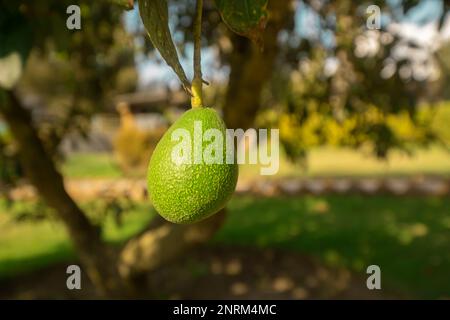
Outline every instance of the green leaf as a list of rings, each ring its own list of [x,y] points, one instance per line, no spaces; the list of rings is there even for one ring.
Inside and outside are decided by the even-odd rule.
[[[153,45],[159,52],[168,65],[172,67],[182,83],[185,90],[189,90],[190,84],[182,67],[174,44],[172,38],[168,23],[168,6],[166,0],[139,0],[139,8],[140,14],[151,41]]]
[[[226,25],[234,32],[238,34],[249,38],[260,45],[262,42],[262,32],[266,26],[267,18],[267,8],[268,0],[215,0],[216,5]]]

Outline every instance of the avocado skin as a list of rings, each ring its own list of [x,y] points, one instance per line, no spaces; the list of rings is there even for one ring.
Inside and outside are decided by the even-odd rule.
[[[191,109],[183,114],[167,131],[156,146],[149,163],[147,179],[148,192],[153,205],[159,214],[168,221],[181,224],[192,223],[202,220],[214,214],[224,207],[234,192],[238,177],[238,166],[234,160],[234,164],[225,164],[225,157],[226,153],[225,132],[226,128],[225,124],[215,110],[205,107]],[[189,131],[193,144],[194,121],[202,121],[203,132],[210,128],[219,129],[223,134],[223,164],[186,164],[176,165],[171,158],[172,148],[180,142],[171,140],[171,133],[178,128],[183,128]],[[210,142],[203,141],[203,148]]]

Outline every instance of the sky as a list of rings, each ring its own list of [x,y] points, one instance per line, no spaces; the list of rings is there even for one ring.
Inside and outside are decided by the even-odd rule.
[[[440,36],[437,32],[437,21],[444,11],[443,0],[423,0],[415,7],[410,10],[407,15],[402,15],[401,0],[387,0],[394,9],[394,21],[401,21],[392,25],[390,17],[382,16],[382,24],[390,24],[389,32],[394,32],[408,39],[425,46],[438,45],[440,41],[450,41],[450,12],[446,14],[446,22]],[[156,57],[137,56],[137,62],[139,73],[139,87],[144,87],[152,83],[167,83],[175,89],[179,86],[179,82],[172,70],[161,60],[160,56],[156,53]],[[318,17],[314,10],[301,2],[296,8],[295,19],[295,30],[300,38],[318,38],[327,46],[333,47],[334,43],[334,36],[332,32],[320,30]],[[225,80],[229,71],[219,65],[216,58],[217,53],[212,49],[202,50],[202,69],[206,80],[212,82]],[[128,30],[133,33],[143,28],[139,15],[137,5],[135,9],[125,14],[125,22]],[[188,78],[192,78],[192,45],[187,45],[187,59],[182,57],[181,62],[187,74]]]
[[[163,61],[159,53],[155,53],[155,56],[149,57],[142,55],[137,55],[137,63],[140,77],[139,82],[141,87],[144,87],[152,82],[157,83],[163,82],[174,88],[179,88],[179,80],[171,69]],[[207,48],[202,50],[202,71],[205,79],[211,82],[225,80],[227,76],[227,68],[221,68],[216,57],[217,54],[214,48]],[[142,31],[143,25],[142,25],[137,6],[134,9],[125,13],[125,23],[128,31],[132,33]],[[192,78],[193,74],[192,58],[193,52],[193,45],[190,43],[186,45],[187,58],[180,57],[181,63],[185,71],[188,78]],[[138,45],[142,45],[139,41],[138,39]]]

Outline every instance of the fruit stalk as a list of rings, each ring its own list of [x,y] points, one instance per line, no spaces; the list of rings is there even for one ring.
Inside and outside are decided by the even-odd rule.
[[[191,104],[192,108],[201,107],[203,106],[202,83],[201,60],[201,30],[202,16],[203,0],[197,0],[196,5],[196,11],[194,25],[194,55],[193,59],[194,65],[194,75],[192,83],[191,92],[192,90]]]

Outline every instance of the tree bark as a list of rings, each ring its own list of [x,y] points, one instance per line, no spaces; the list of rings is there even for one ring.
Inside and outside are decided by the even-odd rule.
[[[256,115],[260,107],[260,98],[263,87],[271,77],[275,64],[278,51],[278,33],[285,27],[292,17],[293,11],[291,0],[279,0],[275,1],[269,1],[269,20],[266,28],[263,32],[263,48],[261,48],[247,39],[236,35],[232,35],[233,50],[230,60],[230,74],[224,109],[224,116],[227,127],[247,129],[252,126]]]
[[[181,225],[169,223],[159,216],[154,219],[147,230],[137,237],[133,238],[125,245],[120,257],[119,264],[119,269],[122,277],[128,279],[133,283],[133,279],[139,279],[140,275],[153,270],[173,260],[181,254],[195,246],[207,242],[223,224],[225,217],[225,209],[223,209],[216,214],[198,223],[189,225]]]
[[[12,91],[8,91],[6,103],[0,105],[0,110],[19,148],[19,155],[21,164],[28,178],[48,205],[54,209],[65,225],[88,275],[99,290],[101,294],[110,297],[116,297],[124,294],[124,289],[116,267],[114,253],[101,242],[100,229],[91,224],[83,212],[65,190],[62,176],[56,169],[53,161],[46,151],[32,123],[31,116]]]

